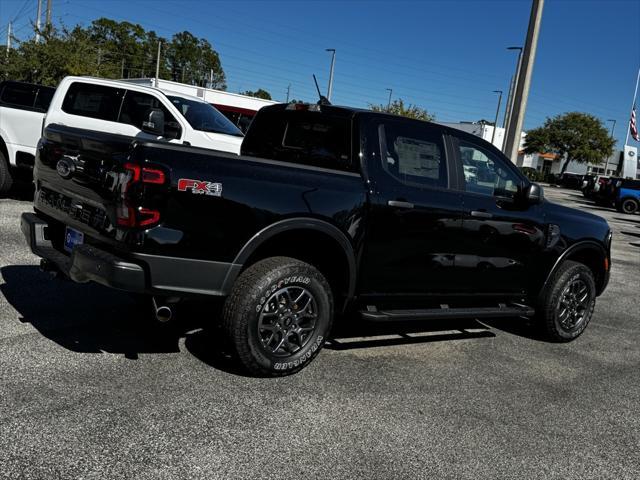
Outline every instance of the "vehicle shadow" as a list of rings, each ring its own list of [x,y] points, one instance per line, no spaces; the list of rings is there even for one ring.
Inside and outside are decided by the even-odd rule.
[[[633,223],[639,224],[640,226],[640,219],[635,219],[630,216],[628,217],[630,218],[614,217],[615,220]]]
[[[458,320],[417,320],[406,322],[367,322],[354,315],[340,319],[335,325],[330,338],[324,348],[338,350],[346,350],[425,343],[482,338],[492,338],[496,336],[488,327],[475,320],[464,319]]]
[[[592,206],[587,205],[587,206],[584,207],[588,209],[602,211],[611,212],[615,211],[615,209],[611,207],[611,208],[604,207]]]
[[[77,284],[70,281],[54,279],[33,265],[0,267],[0,274],[5,283],[0,283],[0,292],[18,313],[17,320],[31,325],[44,337],[73,352],[122,354],[126,359],[137,360],[140,354],[153,353],[178,353],[183,339],[185,349],[200,361],[214,368],[235,375],[245,375],[231,356],[219,323],[219,305],[199,302],[186,303],[179,308],[176,322],[165,326],[153,320],[150,307],[139,302],[131,295],[94,284]],[[534,331],[521,319],[424,321],[383,323],[365,322],[354,314],[337,321],[325,349],[342,350],[495,337],[492,328],[528,338],[537,339]]]
[[[130,359],[137,359],[139,353],[164,352],[178,352],[178,332],[156,331],[145,325],[145,313],[132,296],[93,284],[78,285],[70,281],[54,279],[48,274],[39,271],[37,266],[4,266],[0,271],[5,283],[0,284],[0,291],[19,314],[19,321],[30,324],[45,337],[71,351],[82,353],[119,353]]]

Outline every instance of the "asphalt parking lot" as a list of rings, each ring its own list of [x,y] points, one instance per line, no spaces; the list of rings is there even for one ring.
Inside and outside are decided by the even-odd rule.
[[[606,217],[614,231],[612,279],[585,334],[572,344],[549,344],[538,338],[533,328],[520,320],[447,322],[364,328],[360,338],[343,333],[310,366],[295,376],[275,380],[242,377],[219,351],[217,330],[199,328],[211,320],[208,308],[192,308],[180,328],[162,333],[144,320],[129,296],[97,286],[55,281],[37,269],[38,259],[28,251],[19,228],[19,213],[30,209],[28,189],[0,200],[0,477],[10,479],[63,479],[364,478],[427,478],[638,479],[640,470],[640,215],[628,216],[595,205],[574,191],[547,187],[546,197]]]

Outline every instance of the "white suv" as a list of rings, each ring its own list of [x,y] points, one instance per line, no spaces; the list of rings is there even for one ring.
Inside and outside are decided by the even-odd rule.
[[[29,170],[33,168],[37,143],[40,137],[44,117],[54,94],[55,88],[27,83],[11,81],[0,82],[0,194],[10,190],[17,169]]]
[[[50,124],[56,124],[128,136],[143,139],[163,140],[176,143],[239,154],[243,136],[242,132],[214,107],[198,98],[170,92],[151,87],[116,81],[89,77],[67,77],[62,80],[57,89],[45,118],[45,127]]]

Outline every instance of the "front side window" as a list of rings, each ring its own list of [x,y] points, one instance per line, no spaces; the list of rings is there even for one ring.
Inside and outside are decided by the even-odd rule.
[[[69,88],[63,102],[62,109],[66,113],[109,121],[116,121],[122,99],[123,91],[117,88],[80,82],[73,82]]]
[[[175,118],[162,103],[159,99],[151,95],[128,90],[126,93],[118,121],[121,123],[130,124],[141,130],[143,129],[143,123],[148,120],[151,109],[159,109],[163,111],[164,115],[164,125],[165,137],[170,138],[179,138],[181,133],[181,129],[180,125]]]
[[[167,97],[195,130],[224,134],[242,137],[242,132],[221,113],[208,103],[188,99],[183,97],[171,96]]]
[[[379,126],[382,148],[382,157],[383,169],[390,175],[405,184],[420,186],[446,188],[448,184],[448,179],[444,146],[442,135],[440,131],[427,126],[401,123],[392,123]]]
[[[504,160],[488,150],[475,144],[460,140],[459,143],[459,150],[464,172],[465,187],[466,191],[491,196],[513,198],[521,185],[522,181],[512,170],[507,168],[504,164]]]
[[[3,90],[0,99],[1,102],[9,106],[26,107],[32,107],[34,101],[36,90],[32,85],[11,84],[7,84]]]

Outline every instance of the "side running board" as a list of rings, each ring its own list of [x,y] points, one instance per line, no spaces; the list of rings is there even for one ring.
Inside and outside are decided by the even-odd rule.
[[[486,318],[521,317],[532,317],[535,313],[534,309],[525,305],[515,304],[501,304],[495,307],[473,308],[449,308],[448,305],[443,305],[439,308],[407,310],[379,310],[375,307],[368,306],[367,309],[360,312],[362,318],[366,320],[379,322],[390,321],[425,320],[451,319]]]

